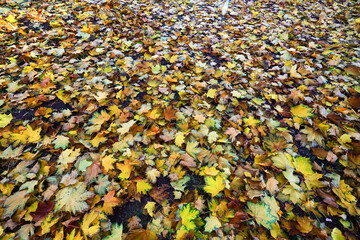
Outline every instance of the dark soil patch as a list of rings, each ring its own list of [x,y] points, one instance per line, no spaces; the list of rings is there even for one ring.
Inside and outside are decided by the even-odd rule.
[[[110,215],[109,218],[112,223],[123,224],[125,228],[125,232],[129,230],[127,226],[128,222],[128,220],[132,217],[136,216],[140,218],[141,220],[141,225],[146,227],[147,223],[151,220],[151,216],[143,214],[143,210],[148,201],[151,201],[151,198],[148,196],[143,196],[140,202],[138,201],[134,201],[125,203],[125,204],[120,207],[115,207],[113,213],[113,215]]]

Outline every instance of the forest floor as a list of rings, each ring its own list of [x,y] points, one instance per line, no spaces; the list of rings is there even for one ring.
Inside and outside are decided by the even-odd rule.
[[[360,119],[360,6],[356,0],[339,1],[287,0],[231,1],[226,16],[221,15],[222,3],[204,0],[166,1],[108,1],[40,1],[2,0],[0,7],[0,239],[272,239],[360,239],[360,189]]]

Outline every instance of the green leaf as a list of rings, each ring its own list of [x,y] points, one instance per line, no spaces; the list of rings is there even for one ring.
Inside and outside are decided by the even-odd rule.
[[[271,211],[270,206],[264,203],[257,203],[257,204],[250,202],[248,202],[247,205],[248,206],[250,215],[252,215],[255,219],[257,223],[261,225],[270,230],[272,229],[271,223],[272,224],[277,222],[277,217],[271,214]]]
[[[188,231],[192,230],[196,228],[196,223],[195,225],[194,220],[198,217],[199,213],[200,212],[196,209],[192,209],[190,203],[189,203],[183,207],[180,211],[180,215],[182,223]]]
[[[111,234],[105,237],[104,240],[122,240],[123,230],[123,224],[119,225],[115,223],[116,224],[112,224],[111,229]]]
[[[158,64],[154,66],[152,66],[152,70],[153,74],[158,74],[160,71],[160,65]]]
[[[55,144],[54,148],[56,149],[60,148],[65,149],[68,147],[69,142],[69,138],[65,136],[61,135],[57,136],[55,140],[51,143]]]
[[[201,149],[196,147],[200,144],[196,141],[191,141],[187,143],[186,150],[189,155],[194,158],[196,158],[196,155],[200,153],[201,151]]]
[[[306,157],[299,156],[294,159],[294,165],[297,171],[301,173],[306,176],[306,175],[310,175],[314,173],[313,169],[312,171],[312,166],[309,158],[304,158]]]

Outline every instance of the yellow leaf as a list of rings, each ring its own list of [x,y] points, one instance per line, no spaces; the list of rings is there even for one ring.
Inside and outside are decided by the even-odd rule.
[[[2,128],[8,125],[11,121],[13,119],[12,114],[7,115],[5,114],[0,114],[0,128]]]
[[[83,220],[81,224],[81,228],[84,234],[84,235],[92,237],[93,236],[97,233],[99,232],[100,228],[99,221],[96,221],[100,214],[100,213],[94,210],[93,210],[89,213],[85,214]]]
[[[102,111],[100,112],[102,113],[95,112],[93,116],[89,121],[90,122],[95,125],[95,124],[102,125],[102,124],[110,119],[110,115],[104,110]]]
[[[228,68],[231,69],[235,67],[237,65],[231,62],[228,62],[227,65]]]
[[[191,141],[187,143],[186,150],[189,155],[194,158],[196,158],[196,155],[200,153],[201,151],[201,149],[197,147],[199,143],[195,141]]]
[[[272,229],[272,224],[276,223],[277,221],[277,217],[271,214],[271,211],[270,206],[263,202],[264,203],[257,203],[257,204],[250,202],[248,202],[247,205],[251,215],[255,217],[256,222],[261,225],[270,230]]]
[[[80,154],[80,149],[71,150],[73,149],[71,149],[67,149],[61,153],[58,160],[58,163],[67,167],[67,166],[69,163],[73,163]]]
[[[305,118],[309,117],[313,115],[311,112],[312,110],[311,108],[306,106],[302,104],[299,105],[291,107],[291,109],[290,110],[293,115],[300,118]]]
[[[120,200],[118,198],[114,197],[115,193],[115,190],[111,190],[113,191],[108,192],[103,198],[104,203],[102,209],[106,214],[113,214],[113,207],[117,206],[120,202]]]
[[[137,192],[142,194],[146,194],[149,190],[151,190],[152,187],[151,184],[147,183],[145,180],[141,180],[136,183],[137,188]]]
[[[314,173],[313,169],[312,171],[312,166],[310,162],[310,159],[308,158],[302,157],[300,156],[295,158],[293,163],[297,171],[301,173],[306,176],[306,175],[310,175]]]
[[[41,128],[35,129],[37,130],[33,130],[32,128],[29,124],[26,126],[26,130],[22,133],[25,134],[27,137],[28,135],[28,141],[29,143],[33,143],[37,142],[41,139],[40,132],[41,132]]]
[[[17,22],[16,18],[12,15],[10,14],[6,19],[8,22],[13,23]]]
[[[345,203],[343,204],[349,203],[356,202],[356,198],[353,194],[352,196],[352,191],[353,189],[347,184],[346,184],[344,180],[341,180],[340,183],[340,187],[338,188],[334,186],[332,189],[335,194],[340,198],[341,202]]]
[[[61,135],[58,135],[54,141],[51,143],[55,144],[54,148],[57,149],[59,148],[66,149],[69,143],[69,138],[65,136]]]
[[[146,172],[147,179],[151,181],[153,183],[155,183],[157,178],[158,177],[160,176],[160,172],[155,168],[152,169]]]
[[[210,216],[205,219],[206,222],[205,227],[205,232],[209,232],[209,233],[221,227],[222,225],[218,218],[213,216]]]
[[[178,55],[173,55],[170,59],[170,63],[173,63],[177,61],[178,57]]]
[[[207,97],[212,98],[214,98],[217,91],[216,89],[209,89],[207,93]]]
[[[196,228],[194,221],[198,216],[199,215],[199,211],[196,209],[192,209],[190,203],[189,203],[183,207],[180,211],[180,215],[182,223],[185,227],[187,231],[188,231],[192,230]]]
[[[219,137],[218,134],[214,131],[213,131],[209,133],[208,138],[208,142],[211,143],[212,143],[217,141]]]
[[[98,147],[100,143],[102,143],[108,140],[107,139],[107,138],[103,136],[101,135],[103,134],[97,134],[95,138],[93,138],[90,142],[94,147]]]
[[[223,189],[224,191],[225,185],[224,181],[222,177],[218,175],[215,179],[212,177],[205,177],[206,185],[204,188],[205,192],[210,193],[212,197],[214,197],[219,194]]]
[[[155,109],[151,110],[150,112],[148,112],[146,116],[151,119],[153,120],[158,119],[161,115],[161,113],[157,110],[159,109]]]
[[[261,121],[256,119],[252,116],[248,117],[250,118],[245,118],[244,121],[245,124],[243,125],[247,126],[254,127],[260,123],[261,123]]]
[[[348,134],[344,134],[340,137],[341,143],[345,144],[348,143],[350,143],[352,141],[351,138],[352,137]]]
[[[117,160],[118,159],[114,158],[114,154],[110,154],[112,155],[108,155],[104,157],[101,157],[100,162],[101,160],[102,165],[104,168],[105,172],[109,172],[107,171],[114,169],[113,163],[117,161]]]
[[[184,142],[185,138],[184,134],[181,132],[180,132],[176,134],[175,137],[175,144],[180,147],[181,147],[181,146]]]
[[[152,218],[154,215],[153,210],[154,212],[156,202],[150,201],[145,205],[144,209],[146,209],[148,213]]]
[[[342,233],[341,230],[337,229],[339,228],[334,228],[331,233],[331,236],[332,240],[346,240],[346,239]]]
[[[134,120],[132,120],[126,123],[122,123],[121,127],[118,129],[117,130],[117,134],[118,132],[121,136],[122,135],[128,132],[129,132],[130,128],[137,122]]]
[[[126,161],[122,164],[119,164],[117,168],[121,170],[121,172],[118,177],[122,180],[127,179],[130,177],[133,167],[130,163],[130,161],[128,160],[124,160]]]
[[[57,223],[60,218],[55,218],[51,212],[50,214],[48,214],[42,223],[41,226],[42,229],[41,234],[44,235],[50,232],[51,227]]]
[[[301,74],[300,74],[296,71],[297,65],[293,65],[290,70],[290,76],[296,78],[302,78]]]

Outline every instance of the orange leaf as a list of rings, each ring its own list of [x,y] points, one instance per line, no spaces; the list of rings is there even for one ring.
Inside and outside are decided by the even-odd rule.
[[[115,193],[115,190],[112,190],[103,197],[104,202],[102,210],[107,214],[113,214],[113,208],[121,202],[118,198],[114,197]]]
[[[176,110],[172,109],[171,107],[167,107],[164,112],[164,116],[165,120],[169,121],[174,120],[176,119],[175,112],[176,114]]]

